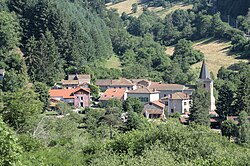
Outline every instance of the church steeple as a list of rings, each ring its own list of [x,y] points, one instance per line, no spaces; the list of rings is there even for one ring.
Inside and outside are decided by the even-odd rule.
[[[211,78],[210,73],[208,69],[208,67],[206,63],[206,61],[204,58],[202,65],[198,81],[202,83],[204,88],[204,89],[208,91],[210,95],[210,105],[209,110],[210,112],[216,110],[215,102],[215,98],[213,92],[213,80]]]
[[[202,65],[199,77],[199,79],[210,79],[211,80],[210,72],[209,72],[206,62],[206,61],[204,58]]]

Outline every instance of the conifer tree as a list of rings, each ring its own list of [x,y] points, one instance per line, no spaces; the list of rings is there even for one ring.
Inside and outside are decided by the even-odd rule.
[[[249,105],[250,101],[250,78],[249,76],[250,72],[246,72],[248,73],[246,74],[245,75],[241,80],[241,82],[236,93],[236,100],[235,102],[236,114],[238,114],[242,111],[245,111],[249,116],[250,114],[250,103]]]
[[[224,119],[228,116],[226,115],[232,115],[233,106],[232,106],[234,99],[234,92],[232,88],[232,83],[231,85],[227,82],[223,84],[219,90],[218,99],[216,105],[218,115]]]
[[[45,83],[48,85],[52,85],[63,77],[63,71],[62,66],[63,64],[59,54],[58,49],[55,43],[55,39],[49,31],[46,31],[45,35],[42,35],[42,37],[39,41],[35,41],[34,38],[30,40],[29,44],[29,48],[27,53],[28,57],[27,56],[29,70],[29,74],[31,77],[32,81],[37,81]]]
[[[208,126],[210,125],[209,110],[210,99],[209,94],[205,89],[200,86],[202,85],[198,85],[197,89],[193,92],[192,97],[193,102],[190,111],[190,116],[189,118],[191,122],[194,122],[198,124]]]
[[[238,134],[238,142],[241,143],[250,143],[250,123],[248,119],[248,114],[244,111],[242,111],[239,115],[239,119]]]

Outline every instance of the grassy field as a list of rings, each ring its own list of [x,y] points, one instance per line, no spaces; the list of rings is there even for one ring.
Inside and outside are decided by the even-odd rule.
[[[207,39],[195,43],[193,47],[195,48],[193,49],[199,50],[204,53],[210,71],[216,76],[218,72],[218,71],[222,66],[227,67],[233,64],[238,62],[243,61],[247,62],[247,60],[239,59],[237,59],[235,55],[230,54],[230,42],[226,41],[217,40],[211,39]],[[167,49],[166,53],[170,55],[172,55],[174,50],[174,47],[167,47]],[[200,69],[201,65],[201,61],[200,63],[194,64],[192,67],[195,69]]]
[[[105,65],[106,68],[112,68],[121,69],[121,64],[120,60],[117,56],[113,55],[112,57],[111,55],[111,58],[107,60],[106,64]]]
[[[112,4],[112,3],[107,4],[107,8],[109,9],[114,8],[112,9],[117,9],[119,14],[122,14],[124,12],[130,15],[137,17],[143,13],[143,4],[140,3],[140,0],[127,0],[116,4]],[[180,9],[185,10],[190,9],[194,6],[191,5],[181,4],[174,4],[172,7],[164,9],[163,7],[149,7],[148,10],[153,11],[159,16],[162,18],[163,18],[168,14],[169,14],[174,11]],[[132,13],[131,11],[131,7],[133,3],[138,3],[138,11],[136,13]]]

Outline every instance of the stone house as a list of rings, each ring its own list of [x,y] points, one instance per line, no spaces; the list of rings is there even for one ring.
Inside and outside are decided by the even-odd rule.
[[[146,118],[151,119],[156,119],[160,118],[165,119],[165,113],[164,115],[165,108],[165,104],[164,104],[160,101],[155,101],[148,103],[144,105],[144,108],[143,113]]]
[[[185,114],[189,112],[192,102],[191,98],[189,97],[191,96],[185,93],[179,92],[177,92],[173,94],[170,94],[168,98],[168,102],[166,104],[168,108],[168,115],[171,115],[178,112],[178,113],[183,114]]]
[[[87,88],[91,81],[91,76],[88,74],[72,74],[68,75],[68,76],[66,80],[62,80],[61,82],[63,87],[67,89],[78,88],[76,87],[81,86]]]

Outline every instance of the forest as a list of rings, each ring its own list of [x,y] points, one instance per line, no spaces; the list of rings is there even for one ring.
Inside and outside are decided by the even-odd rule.
[[[236,53],[239,58],[250,59],[250,41],[247,36],[250,28],[250,5],[248,0],[235,1],[221,0],[148,0],[140,16],[134,17],[127,13],[118,14],[117,10],[105,8],[107,3],[119,1],[86,0],[0,0],[0,69],[6,69],[4,79],[0,81],[0,165],[7,166],[15,165],[20,166],[43,166],[94,165],[208,165],[214,166],[219,165],[248,165],[250,160],[250,125],[247,118],[250,114],[250,66],[246,63],[240,63],[220,69],[217,76],[212,75],[214,81],[217,112],[221,118],[225,120],[222,127],[222,134],[216,133],[209,128],[208,116],[205,109],[207,103],[202,103],[202,98],[207,97],[205,92],[198,88],[193,95],[195,101],[191,118],[192,123],[187,126],[180,124],[177,117],[171,117],[164,121],[149,122],[141,114],[143,107],[139,100],[132,98],[123,103],[116,100],[110,100],[105,108],[92,109],[88,108],[81,110],[80,114],[72,112],[67,104],[59,104],[58,109],[63,117],[51,116],[45,113],[49,107],[49,89],[68,74],[80,73],[85,74],[91,74],[93,83],[98,79],[114,79],[122,77],[131,78],[145,78],[155,81],[188,85],[195,84],[199,74],[190,66],[204,59],[204,54],[200,51],[195,50],[192,46],[195,41],[207,38],[213,38],[231,41],[230,51]],[[162,19],[147,8],[151,6],[163,6],[176,2],[189,3],[193,5],[193,9],[183,10],[177,10]],[[121,69],[105,67],[105,62],[115,54],[121,62]],[[223,18],[228,15],[236,20],[236,26],[229,25]],[[175,45],[173,56],[166,55],[166,46]],[[239,124],[235,124],[225,117],[239,115]],[[121,115],[126,115],[127,121],[121,120]]]

